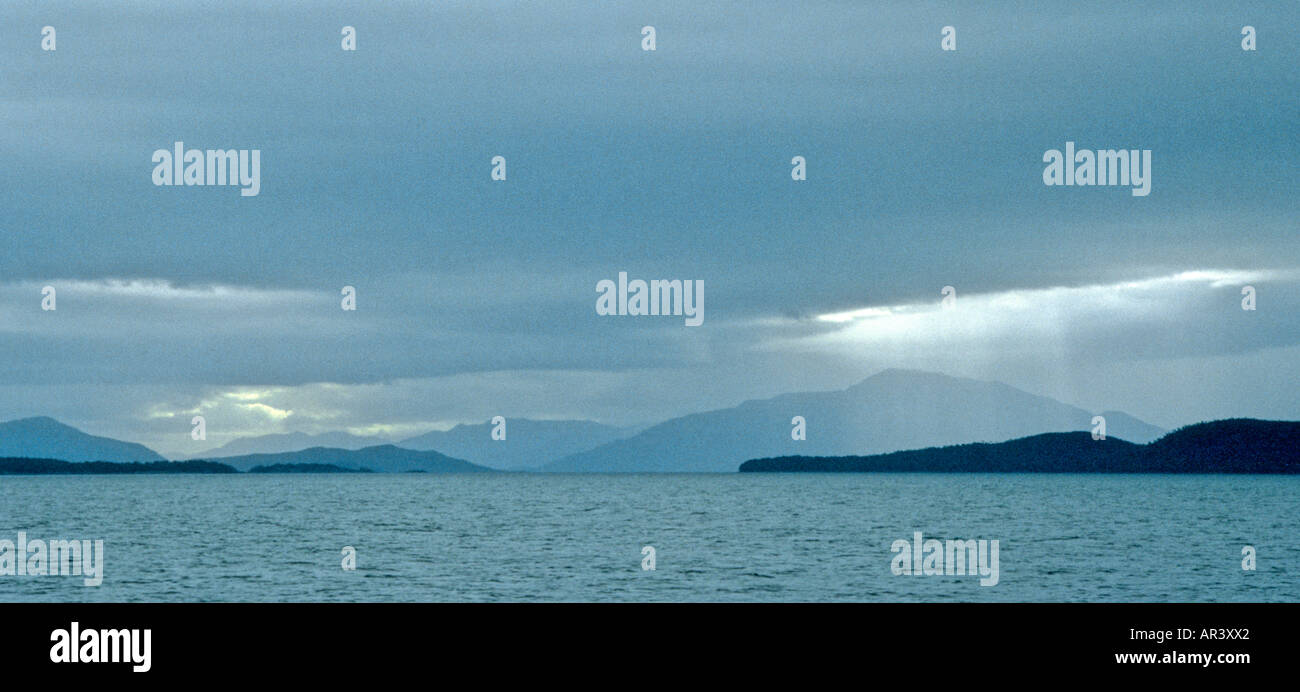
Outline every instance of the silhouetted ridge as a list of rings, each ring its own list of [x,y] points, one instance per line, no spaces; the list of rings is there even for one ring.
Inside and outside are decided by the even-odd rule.
[[[294,452],[246,455],[220,458],[222,462],[242,471],[247,471],[259,466],[280,467],[291,465],[321,465],[337,467],[344,470],[398,473],[410,471],[420,471],[436,473],[451,472],[490,472],[490,469],[432,451],[419,451],[400,448],[390,444],[369,447],[357,450],[317,447]]]
[[[1300,422],[1230,419],[1187,426],[1146,445],[1138,445],[1113,437],[1095,441],[1088,432],[1048,433],[996,443],[977,443],[903,451],[880,455],[823,457],[791,456],[749,460],[740,465],[741,472],[1049,472],[1072,473],[1243,473],[1300,474]]]
[[[72,462],[50,459],[16,458],[0,458],[0,475],[49,474],[156,474],[179,473],[191,474],[228,473],[237,473],[236,469],[225,464],[207,461],[194,461],[172,462],[165,461],[143,462],[112,462],[100,461]]]

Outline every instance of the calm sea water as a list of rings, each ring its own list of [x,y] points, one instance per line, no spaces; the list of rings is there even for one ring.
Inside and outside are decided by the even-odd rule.
[[[841,475],[493,475],[0,476],[0,539],[15,540],[20,529],[31,538],[105,540],[105,579],[100,587],[84,587],[79,577],[0,576],[1,601],[1300,601],[1300,477],[919,474]],[[892,541],[911,538],[916,530],[932,538],[999,539],[999,585],[981,588],[975,576],[896,576],[890,571]],[[357,550],[357,570],[342,570],[340,550],[349,544]],[[1241,570],[1243,545],[1258,549],[1258,570]],[[656,548],[656,570],[641,569],[644,545]]]

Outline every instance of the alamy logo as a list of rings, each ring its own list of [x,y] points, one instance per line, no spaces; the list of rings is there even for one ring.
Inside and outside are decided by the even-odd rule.
[[[995,586],[999,581],[999,540],[953,540],[923,539],[923,533],[914,531],[913,541],[909,543],[906,539],[897,539],[891,546],[891,552],[897,553],[891,562],[891,570],[894,575],[980,575],[980,586]]]
[[[1241,294],[1243,297],[1241,303],[1242,310],[1248,311],[1252,311],[1256,310],[1256,289],[1252,286],[1244,286],[1241,290]]]
[[[1056,149],[1047,150],[1043,156],[1043,162],[1048,164],[1043,171],[1043,183],[1048,186],[1132,186],[1131,195],[1147,197],[1151,188],[1151,150],[1075,150],[1075,142],[1067,141],[1064,153]]]
[[[81,630],[78,622],[73,621],[68,629],[57,629],[51,632],[50,641],[54,642],[50,650],[50,660],[55,663],[132,663],[134,672],[148,672],[151,668],[151,629],[101,629],[89,628]]]
[[[596,291],[601,294],[596,301],[596,313],[601,316],[685,316],[685,326],[700,326],[704,319],[703,280],[628,280],[626,272],[619,272],[617,285],[613,280],[600,280],[596,286]]]
[[[1102,441],[1106,440],[1106,421],[1104,416],[1096,415],[1091,420],[1092,427],[1091,436],[1093,440]]]
[[[155,165],[152,176],[153,184],[157,186],[183,185],[188,186],[223,185],[237,185],[241,187],[240,195],[246,197],[257,196],[260,191],[260,150],[206,150],[194,149],[184,150],[183,142],[177,141],[174,145],[174,151],[159,149],[153,153],[152,160]]]
[[[34,539],[29,541],[25,532],[19,531],[16,542],[6,539],[0,539],[0,576],[83,576],[83,586],[100,586],[104,575],[104,544],[102,539],[92,541],[88,540]]]

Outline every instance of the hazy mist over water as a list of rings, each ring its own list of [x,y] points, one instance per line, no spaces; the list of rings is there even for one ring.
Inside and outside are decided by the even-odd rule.
[[[1300,522],[1294,510],[1300,478],[1283,476],[1053,475],[982,474],[378,475],[96,476],[5,477],[0,482],[0,539],[104,539],[104,584],[89,588],[74,576],[0,576],[0,601],[1236,601],[1300,601]],[[891,574],[891,543],[920,531],[926,538],[1000,540],[999,584],[981,588],[978,576],[914,576]],[[1258,570],[1241,570],[1241,549],[1249,544],[1258,550]],[[351,545],[357,550],[357,570],[341,570],[341,548]],[[642,571],[641,549],[648,544],[658,551],[655,571]]]

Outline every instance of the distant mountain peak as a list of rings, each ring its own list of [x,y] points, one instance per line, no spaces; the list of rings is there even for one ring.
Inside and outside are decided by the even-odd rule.
[[[46,416],[33,416],[4,422],[4,424],[23,424],[33,426],[46,426],[53,427],[74,428],[52,417]]]
[[[734,407],[685,415],[656,425],[632,436],[554,461],[545,470],[570,471],[682,471],[734,472],[745,459],[799,455],[824,456],[877,454],[900,450],[1019,438],[1042,433],[1090,430],[1093,412],[1001,383],[904,368],[886,368],[843,390],[783,394],[766,399],[746,401]],[[1163,434],[1163,430],[1120,412],[1107,415],[1107,434],[1143,443]],[[794,439],[791,433],[794,416],[804,418],[806,439]]]
[[[78,462],[87,461],[131,462],[140,461],[161,461],[165,460],[160,454],[142,445],[89,434],[48,416],[37,416],[0,423],[0,456],[55,459]]]
[[[881,370],[865,379],[882,378],[923,377],[953,377],[948,375],[931,371],[907,368],[894,367],[890,367]]]
[[[247,455],[292,452],[317,447],[337,448],[354,450],[390,442],[386,439],[373,436],[360,436],[341,431],[311,433],[293,431],[289,432],[235,438],[218,447],[200,452],[186,454],[186,458],[201,458],[208,459]]]
[[[916,383],[921,382],[934,384],[945,383],[959,383],[1006,387],[1010,389],[1016,389],[1000,382],[984,380],[947,374],[938,372],[904,368],[886,368],[871,375],[846,389],[852,390],[865,386],[878,386],[884,384]]]

